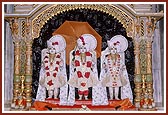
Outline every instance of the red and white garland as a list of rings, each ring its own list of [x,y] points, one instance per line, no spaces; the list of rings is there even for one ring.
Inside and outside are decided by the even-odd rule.
[[[74,65],[76,69],[76,73],[78,78],[84,78],[88,79],[90,77],[92,64],[93,64],[92,61],[92,54],[89,52],[85,52],[86,58],[86,62],[82,63],[81,57],[80,54],[81,54],[78,49],[75,53],[75,56]],[[84,82],[83,81],[80,85],[84,87],[85,87],[86,83]]]
[[[46,90],[51,90],[55,88],[57,74],[59,70],[60,66],[64,65],[63,64],[61,59],[61,55],[58,53],[56,54],[55,55],[53,62],[55,63],[50,62],[49,58],[49,54],[46,54],[43,61],[44,62],[45,72],[45,87],[48,89]]]
[[[107,59],[108,67],[109,67],[109,71],[111,75],[114,80],[112,84],[112,86],[117,86],[118,85],[116,81],[119,76],[120,68],[120,55],[118,54],[116,58],[118,58],[114,61],[116,62],[110,62],[114,60],[113,59],[112,60],[110,54]]]

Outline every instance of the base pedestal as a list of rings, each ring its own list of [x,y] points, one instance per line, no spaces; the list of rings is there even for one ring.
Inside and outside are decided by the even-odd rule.
[[[147,109],[143,108],[140,108],[137,110],[142,111],[157,111],[157,109],[155,108],[150,108],[152,109],[146,108]]]
[[[11,108],[10,111],[29,111],[31,109],[28,107],[26,108],[22,108],[24,109],[18,108],[19,109]]]
[[[75,104],[73,106],[65,105],[59,105],[59,99],[46,99],[45,102],[48,103],[49,106],[52,106],[49,104],[55,105],[52,107],[52,111],[125,111],[123,110],[130,111],[137,111],[137,110],[134,105],[127,107],[129,108],[124,108],[124,109],[119,107],[117,108],[113,106],[111,106],[111,103],[115,103],[120,100],[109,100],[109,105],[92,105],[92,100],[75,100]],[[29,110],[36,110],[35,107],[33,107]]]

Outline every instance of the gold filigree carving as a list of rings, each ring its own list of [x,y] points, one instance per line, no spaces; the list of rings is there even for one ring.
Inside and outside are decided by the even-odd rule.
[[[141,85],[143,84],[140,82],[134,82],[135,84],[135,90],[134,88],[135,97],[134,102],[136,107],[140,107],[140,103],[142,90]]]
[[[135,44],[139,44],[141,35],[141,31],[140,18],[138,17],[136,17],[135,22],[135,35],[134,42],[138,42]]]
[[[135,100],[135,105],[136,107],[140,107],[140,101],[141,97],[142,87],[141,88],[142,84],[141,71],[140,62],[141,64],[140,60],[141,62],[140,57],[140,43],[138,42],[139,40],[138,36],[135,37],[138,37],[134,40],[134,44],[135,48],[134,46],[135,61],[135,76],[134,81],[135,85],[134,94],[135,92],[135,97],[134,102]]]
[[[141,68],[141,74],[146,74],[146,66],[147,68],[146,64],[147,66],[146,61],[146,57],[147,59],[146,52],[146,40],[144,39],[142,39],[140,43],[140,60],[141,64],[140,62]]]
[[[31,33],[30,32],[31,28],[30,24],[31,25],[29,20],[28,19],[27,17],[26,26],[26,37],[25,41],[26,45],[26,67],[25,72],[26,70],[25,74],[28,75],[32,75],[32,69],[31,65],[32,63],[31,59],[32,51],[32,42],[33,40],[31,38]]]
[[[146,34],[148,38],[152,37],[152,35],[154,31],[154,23],[152,23],[151,17],[148,17],[148,21],[146,23]]]
[[[152,53],[152,47],[151,49],[152,45],[151,42],[147,42],[146,47],[146,53],[147,57],[146,61],[147,65],[147,73],[150,74],[152,73],[152,57],[151,59]]]
[[[18,39],[19,35],[17,34],[19,34],[19,30],[18,19],[16,17],[15,19],[11,19],[10,22],[10,26],[12,34],[13,39]]]
[[[24,39],[25,35],[25,23],[24,19],[21,23],[21,28],[22,26],[21,30],[22,28],[21,32],[23,32],[21,34]]]
[[[21,49],[20,49],[20,41],[19,42],[18,41],[17,42],[15,41],[15,45],[14,45],[14,73],[15,75],[19,75],[20,74],[20,51]],[[16,40],[16,39],[15,39]]]
[[[139,46],[140,48],[139,42],[134,41],[134,47],[135,61],[135,74],[140,74],[140,51]]]
[[[15,103],[18,97],[17,98],[18,95],[17,94],[19,93],[20,89],[20,67],[21,69],[20,65],[21,61],[20,63],[20,50],[21,52],[20,45],[20,39],[19,41],[15,39],[16,40],[14,46],[14,76],[13,91],[13,102],[12,107],[15,107]]]
[[[146,76],[144,75],[142,75],[142,89],[145,90],[146,88]]]
[[[144,20],[141,20],[141,36],[144,36]]]
[[[154,18],[149,17],[147,18],[146,27],[146,38],[148,42],[152,42],[154,34],[154,30],[156,27],[156,19]]]
[[[13,101],[11,106],[14,107],[15,107],[15,104],[17,100],[19,91],[20,91],[20,69],[21,67],[20,62],[21,64],[20,60],[20,56],[21,50],[20,46],[21,40],[19,37],[19,30],[18,19],[16,18],[13,20],[12,18],[9,23],[10,23],[11,33],[12,31],[12,36],[14,44],[14,76],[13,91]]]
[[[25,79],[25,76],[22,75],[20,78],[21,80],[21,87],[20,85],[21,89],[20,94],[19,93],[20,98],[19,102],[21,103],[18,103],[19,107],[23,108],[22,107],[24,108],[26,106],[21,102],[23,102],[25,98],[25,92],[24,91],[25,87],[24,83]]]
[[[28,82],[25,83],[26,90],[25,88],[26,98],[27,106],[31,106],[32,96],[31,98],[32,87],[31,83],[32,81]],[[27,75],[26,77],[28,77]]]
[[[20,56],[20,61],[21,65],[20,72],[23,76],[25,73],[25,69],[26,61],[25,63],[26,57],[26,53],[25,55],[26,47],[25,43],[22,39],[20,46],[21,44],[21,48],[20,51],[21,49]]]
[[[26,33],[25,45],[26,47],[26,53],[25,68],[25,89],[26,97],[27,107],[30,107],[31,105],[32,98],[31,96],[32,88],[31,83],[32,85],[32,42],[33,40],[31,36],[31,30],[30,32],[31,28],[31,24],[28,18],[27,17],[26,25],[26,29],[25,27]]]
[[[25,27],[26,38],[27,40],[26,42],[30,41],[28,40],[33,41],[31,39],[31,23],[27,17],[27,19]]]
[[[50,7],[41,13],[36,17],[32,20],[32,27],[33,25],[32,32],[32,36],[33,38],[37,38],[42,27],[47,21],[55,15],[57,15],[66,11],[78,9],[88,9],[95,10],[107,13],[108,14],[114,16],[114,18],[115,18],[121,22],[121,25],[122,23],[124,28],[125,26],[128,36],[131,37],[133,36],[133,30],[135,30],[130,28],[134,28],[134,26],[133,19],[129,16],[123,11],[116,7],[116,6],[108,4],[58,4]]]

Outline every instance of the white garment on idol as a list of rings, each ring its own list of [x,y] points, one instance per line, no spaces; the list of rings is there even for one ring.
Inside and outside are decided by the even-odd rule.
[[[59,86],[60,90],[60,93],[59,98],[60,96],[60,100],[59,104],[62,105],[67,105],[67,98],[68,90],[68,86],[66,82],[67,82],[66,66],[65,58],[66,54],[65,56],[65,51],[62,51],[61,53],[60,51],[61,57],[63,60],[63,65],[64,63],[63,67],[62,67],[60,72],[58,72],[57,76],[62,76],[59,78],[63,79],[61,80],[65,82],[63,83],[59,83],[61,84],[65,84],[63,85],[60,87]],[[46,91],[45,85],[39,83],[39,84],[36,96],[36,101],[45,101],[46,97],[46,93],[47,89]],[[45,76],[45,70],[44,66],[42,66],[40,72],[39,81],[41,81],[41,80],[46,78],[44,78]],[[48,49],[43,49],[42,52],[42,60],[48,51]]]
[[[95,82],[98,83],[98,77],[97,66],[97,62],[96,53],[97,52],[94,51],[90,52],[92,55],[92,61],[93,59],[92,63],[94,64],[94,67],[92,71],[92,74],[94,78],[91,78],[96,81],[91,85],[93,85],[92,88],[92,104],[95,105],[97,98],[96,100],[97,90],[96,86],[97,87],[96,85],[98,84],[95,84]],[[75,103],[75,87],[71,85],[69,85],[69,89],[68,100],[68,105],[74,105]],[[70,65],[69,67],[70,71],[70,75],[69,79],[71,79],[75,76],[74,67],[72,63],[72,59],[75,57],[71,54],[75,51],[73,50],[70,52]],[[77,50],[79,49],[74,50],[76,51]]]
[[[130,83],[128,76],[128,74],[126,68],[125,68],[122,73],[126,80],[127,84],[121,87],[121,99],[129,98],[132,103],[133,100],[133,96],[131,88]],[[102,50],[101,59],[101,66],[100,81],[102,82],[104,78],[105,78],[107,74],[107,69],[106,71],[104,67],[103,69],[103,64],[106,59],[106,57],[104,57],[110,53],[108,48],[106,48],[103,52]],[[107,94],[106,87],[102,87],[104,88],[101,88],[101,92],[100,96],[102,96],[101,100],[100,98],[100,103],[104,103],[102,102],[108,103]],[[120,52],[119,54],[121,58],[121,64],[124,65],[125,65],[125,57],[123,52]]]

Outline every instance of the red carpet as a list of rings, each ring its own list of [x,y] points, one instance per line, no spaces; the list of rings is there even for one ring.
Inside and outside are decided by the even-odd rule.
[[[92,104],[92,100],[75,100],[76,104],[72,106],[67,106],[59,105],[59,100],[57,99],[46,99],[46,102],[42,102],[38,101],[34,102],[34,103],[31,109],[35,109],[40,111],[44,110],[48,110],[49,109],[45,107],[48,107],[53,110],[54,110],[54,108],[62,110],[73,110],[71,111],[76,110],[82,108],[81,105],[87,105],[88,108],[93,111],[95,110],[96,111],[102,111],[106,110],[107,111],[124,110],[135,111],[136,109],[134,105],[132,105],[132,103],[128,100],[130,99],[118,100],[109,100],[109,105],[104,105],[94,106],[90,104]]]

